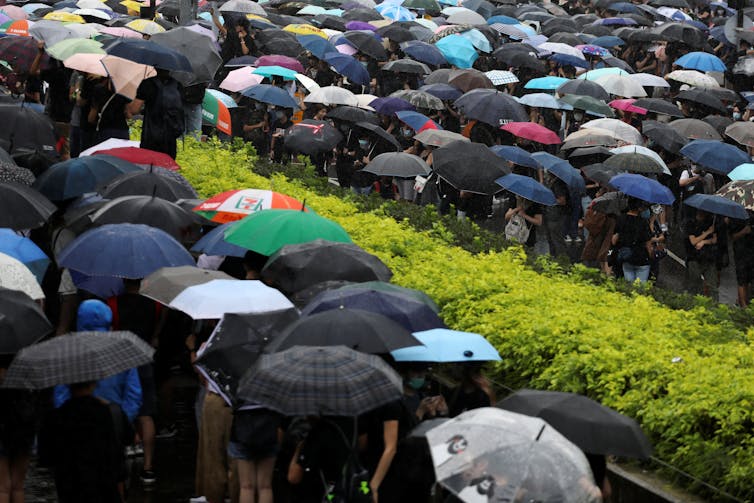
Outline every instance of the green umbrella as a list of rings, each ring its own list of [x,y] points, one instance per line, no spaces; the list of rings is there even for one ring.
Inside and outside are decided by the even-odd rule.
[[[53,45],[46,49],[49,55],[58,60],[62,61],[73,55],[81,53],[92,54],[106,54],[102,47],[102,43],[91,39],[73,38],[64,40]]]
[[[295,210],[283,210],[269,209],[252,214],[229,226],[225,233],[225,240],[229,243],[254,251],[263,255],[271,255],[285,245],[304,243],[318,239],[323,239],[329,241],[350,243],[351,239],[343,228],[336,223],[313,213]]]
[[[613,117],[613,111],[604,101],[596,99],[590,96],[584,96],[569,94],[568,93],[559,100],[570,105],[574,108],[601,115],[608,117]]]

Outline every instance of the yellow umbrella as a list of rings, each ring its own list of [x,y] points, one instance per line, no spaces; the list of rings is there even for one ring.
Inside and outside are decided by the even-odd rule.
[[[327,34],[322,30],[310,25],[304,24],[289,24],[283,28],[283,30],[297,34],[306,35],[316,35],[328,40]]]
[[[252,20],[254,19],[259,20],[270,23],[269,19],[266,18],[262,16],[254,14],[246,14],[246,18]]]
[[[119,3],[124,6],[128,9],[129,13],[133,13],[136,15],[140,15],[140,8],[144,5],[138,1],[132,0],[126,0]]]
[[[167,30],[155,22],[147,19],[136,19],[126,24],[125,26],[141,33],[149,35],[165,32]]]
[[[42,19],[48,20],[59,21],[63,23],[79,23],[84,24],[85,22],[84,18],[79,15],[73,14],[69,12],[61,11],[54,11],[45,15]]]

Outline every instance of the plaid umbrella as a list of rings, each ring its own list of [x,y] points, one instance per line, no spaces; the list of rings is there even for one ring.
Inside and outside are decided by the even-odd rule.
[[[492,71],[485,72],[485,74],[495,86],[502,85],[510,83],[516,83],[520,81],[513,72],[501,70],[490,70]]]
[[[31,65],[38,53],[37,40],[31,37],[25,37],[9,36],[0,38],[0,60],[6,61],[12,65],[15,70],[21,73],[28,72]],[[40,62],[41,67],[44,68],[49,63],[49,57],[45,52]]]
[[[716,192],[716,194],[725,198],[743,205],[748,211],[754,211],[754,181],[746,180],[741,181],[732,181],[725,185]]]
[[[256,402],[286,415],[318,415],[357,416],[400,398],[402,391],[402,381],[399,375],[378,357],[358,352],[343,346],[313,347],[294,347],[283,352],[261,356],[254,367],[242,377],[238,390],[240,400]]]
[[[24,293],[16,290],[0,287],[0,312],[4,313],[0,319],[0,332],[4,335],[0,340],[0,355],[7,355],[14,354],[22,348],[34,343],[52,331],[52,326],[37,303]]]
[[[70,384],[96,381],[151,362],[155,350],[131,332],[119,332],[81,332],[59,337],[22,349],[16,356],[8,369],[3,386],[7,388],[38,389],[48,388],[60,384]]]

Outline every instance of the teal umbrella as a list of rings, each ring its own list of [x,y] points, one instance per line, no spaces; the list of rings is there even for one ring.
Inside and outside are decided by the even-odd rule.
[[[728,173],[728,177],[732,180],[754,180],[754,164],[750,163],[746,163],[738,166]]]
[[[453,34],[445,37],[436,42],[436,47],[440,50],[447,61],[451,64],[459,68],[471,68],[474,62],[479,56],[472,42],[462,36],[457,34]]]
[[[295,80],[297,72],[280,66],[261,66],[252,71],[253,75],[254,74],[260,75],[265,77],[270,78],[277,76],[281,77],[286,80]]]

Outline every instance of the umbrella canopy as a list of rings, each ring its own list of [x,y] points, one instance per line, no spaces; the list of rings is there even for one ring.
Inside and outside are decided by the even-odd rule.
[[[253,86],[260,84],[264,78],[263,76],[255,74],[247,67],[242,67],[228,73],[224,80],[219,84],[219,88],[233,92],[241,92]]]
[[[490,89],[475,89],[466,93],[454,102],[455,107],[468,118],[475,119],[496,127],[503,125],[508,122],[527,122],[529,117],[522,105],[509,95]]]
[[[227,243],[224,239],[224,234],[230,224],[229,222],[218,226],[211,230],[192,246],[191,251],[195,253],[203,253],[210,256],[228,256],[242,258],[246,255],[247,250],[241,247]]]
[[[751,157],[744,151],[735,146],[718,141],[712,140],[694,140],[681,148],[680,153],[694,162],[703,166],[711,171],[725,175],[741,164],[751,162]]]
[[[217,51],[215,42],[210,38],[195,32],[186,27],[177,27],[166,32],[154,34],[149,40],[177,52],[190,60],[191,73],[177,72],[173,76],[185,86],[198,83],[211,82],[222,63],[222,59]]]
[[[284,108],[298,109],[299,106],[295,99],[291,97],[287,91],[278,87],[267,84],[258,84],[243,90],[243,95],[253,99],[262,103],[266,103]]]
[[[70,159],[53,165],[35,180],[34,187],[53,201],[64,201],[95,190],[119,175],[134,172],[139,172],[143,170],[135,165],[115,157],[98,155]]]
[[[626,98],[633,98],[646,97],[647,95],[645,91],[641,85],[629,76],[621,75],[606,75],[595,80],[595,82],[601,86],[610,94]]]
[[[439,148],[433,152],[433,168],[436,173],[458,190],[466,191],[481,194],[494,194],[502,189],[494,182],[499,178],[509,173],[510,169],[504,160],[496,155],[485,145],[477,143],[456,141]]]
[[[359,106],[359,103],[354,94],[346,89],[334,86],[326,86],[318,89],[308,95],[304,100],[305,103],[320,103],[328,106],[335,105]]]
[[[646,458],[652,454],[652,445],[635,420],[584,396],[572,393],[523,389],[512,394],[498,404],[499,408],[543,419],[586,453],[638,458]]]
[[[117,176],[98,189],[104,199],[114,199],[125,196],[152,196],[169,201],[174,202],[180,199],[190,199],[196,196],[196,193],[174,180],[151,171],[139,171]]]
[[[188,58],[176,50],[158,44],[149,40],[128,39],[122,38],[109,45],[106,50],[107,53],[127,60],[146,65],[171,71],[191,73],[193,69]]]
[[[21,291],[0,286],[0,333],[4,334],[0,340],[0,356],[13,355],[26,346],[33,344],[52,332],[53,328],[39,305],[30,297]]]
[[[496,145],[489,148],[495,153],[495,154],[511,163],[535,169],[539,169],[543,167],[529,152],[517,146],[503,145]]]
[[[467,92],[473,89],[486,88],[492,89],[495,86],[485,73],[479,71],[474,69],[467,69],[465,70],[452,70],[448,76],[448,84],[464,92]]]
[[[351,239],[343,228],[336,223],[310,212],[287,210],[270,209],[252,214],[233,225],[225,232],[225,239],[230,243],[235,244],[264,255],[271,255],[286,245],[304,243],[318,239],[339,242],[350,243]]]
[[[194,319],[220,319],[225,313],[259,313],[291,308],[293,304],[279,291],[266,285],[260,281],[252,280],[220,279],[214,279],[207,282],[188,287],[175,296],[166,306],[182,311]]]
[[[370,102],[369,104],[374,110],[383,115],[393,115],[401,111],[414,111],[416,110],[415,106],[404,99],[398,97],[390,96],[386,97],[378,98]]]
[[[605,101],[609,100],[609,93],[600,85],[598,83],[587,80],[575,79],[562,84],[557,90],[558,95],[563,96],[569,95],[582,96],[588,96],[598,100]]]
[[[167,200],[151,195],[147,196],[139,195],[133,196],[122,196],[108,202],[92,215],[92,222],[97,225],[129,223],[146,225],[163,230],[175,238],[184,241],[190,239],[195,233],[200,222],[196,215],[176,204]]]
[[[561,101],[570,105],[575,109],[579,109],[591,113],[607,117],[613,117],[613,111],[604,101],[588,96],[582,96],[570,94],[567,94],[561,98]]]
[[[372,33],[360,31],[348,31],[342,35],[346,41],[360,52],[379,61],[383,61],[387,60],[387,54],[384,48],[379,41]]]
[[[239,399],[258,403],[286,415],[356,416],[400,398],[402,391],[402,379],[392,369],[377,356],[364,354],[343,346],[314,347],[295,347],[282,352],[261,356],[254,366],[242,378],[238,388]]]
[[[59,265],[92,276],[110,276],[134,279],[141,279],[162,267],[189,265],[195,265],[193,258],[178,241],[162,230],[142,224],[111,224],[92,229],[79,236],[61,251],[57,257]]]
[[[61,41],[53,45],[49,45],[46,48],[47,53],[54,58],[63,61],[75,54],[85,53],[94,54],[106,54],[102,47],[102,43],[92,39],[74,38],[69,38]]]
[[[13,104],[0,104],[0,122],[4,127],[0,129],[0,147],[12,155],[25,151],[37,151],[52,159],[58,157],[55,149],[56,137],[51,120],[45,115],[36,112],[27,107],[23,107]],[[8,38],[0,38],[0,44]],[[5,58],[0,52],[0,60]]]
[[[24,348],[18,353],[7,370],[3,387],[38,390],[62,384],[70,384],[96,381],[151,362],[155,350],[132,332],[79,332],[53,338],[47,341]]]
[[[517,99],[523,105],[538,108],[563,109],[571,109],[570,105],[561,103],[556,97],[551,94],[545,93],[529,93]]]
[[[402,150],[402,147],[395,137],[386,131],[381,127],[371,123],[367,122],[358,122],[354,124],[355,126],[366,130],[370,132],[370,134],[378,140],[382,140],[394,148],[398,151]]]
[[[668,205],[672,204],[675,198],[670,190],[655,180],[646,177],[638,174],[619,174],[610,179],[610,184],[625,194],[652,204],[663,204]]]
[[[249,314],[230,313],[223,316],[205,345],[197,354],[196,367],[208,380],[213,390],[218,393],[231,405],[237,405],[236,392],[240,379],[261,354],[265,345],[280,334],[283,329],[298,319],[298,312],[294,309],[284,309],[265,313]]]
[[[327,122],[309,119],[306,119],[286,129],[284,139],[284,143],[287,148],[295,152],[299,152],[309,155],[332,150],[335,146],[343,140],[343,136],[340,131]]]
[[[456,88],[448,84],[439,84],[429,84],[421,86],[419,90],[426,92],[444,101],[447,100],[454,100],[462,96],[463,92]]]
[[[258,58],[256,62],[256,67],[276,66],[292,70],[293,72],[304,73],[304,66],[295,58],[283,55],[263,55]],[[317,37],[321,40],[323,38]]]
[[[442,147],[454,142],[469,142],[469,139],[459,134],[443,130],[431,129],[427,129],[415,135],[414,139],[428,146]]]
[[[392,276],[390,269],[378,258],[352,243],[327,241],[322,239],[316,239],[311,241],[284,246],[269,258],[261,274],[262,279],[286,293],[293,294],[319,283],[337,280],[358,282],[371,281],[388,281]]]
[[[148,149],[136,147],[115,147],[113,148],[105,148],[101,150],[93,150],[90,155],[104,155],[118,158],[128,162],[134,164],[147,168],[153,167],[160,168],[170,171],[178,171],[180,168],[176,161],[166,154]]]
[[[25,185],[13,182],[1,182],[0,187],[0,227],[9,228],[14,230],[31,229],[39,227],[45,224],[52,214],[56,211],[56,207],[38,191]]]
[[[684,204],[712,214],[720,215],[736,219],[748,221],[749,215],[746,208],[741,204],[735,201],[716,194],[695,194],[683,200]]]
[[[664,173],[663,167],[652,157],[638,153],[620,153],[612,156],[605,161],[604,165],[617,171],[640,173]]]
[[[394,350],[391,354],[396,361],[419,362],[437,362],[441,363],[460,362],[501,361],[501,357],[497,351],[485,338],[478,334],[452,330],[445,328],[435,328],[429,330],[414,332],[414,335],[423,345]]]
[[[426,129],[442,129],[442,127],[425,115],[418,112],[408,111],[400,111],[395,114],[401,121],[417,132]]]
[[[557,204],[556,198],[552,191],[532,178],[527,176],[513,174],[509,174],[495,180],[495,182],[503,188],[528,200],[541,204],[551,206]]]
[[[754,147],[754,123],[747,121],[738,121],[726,127],[725,132],[726,135],[742,145]]]
[[[4,253],[0,253],[0,287],[21,292],[35,300],[40,300],[46,297],[32,271],[19,260],[11,256]]]
[[[145,296],[163,304],[168,304],[187,288],[197,285],[203,284],[216,279],[233,280],[233,278],[224,272],[201,269],[194,266],[188,266],[166,267],[160,268],[143,279],[141,283],[139,294]]]
[[[352,82],[364,86],[368,86],[371,80],[371,78],[367,70],[358,60],[353,57],[336,51],[325,54],[323,59],[339,73],[347,78]]]
[[[720,140],[722,139],[720,135],[713,126],[699,119],[677,119],[668,124],[670,127],[682,136],[688,139],[694,140],[698,139],[713,140]]]
[[[331,119],[353,123],[356,122],[367,122],[374,123],[375,125],[379,124],[379,118],[374,114],[376,113],[353,106],[339,106],[327,113],[326,117]]]
[[[671,72],[664,76],[665,80],[672,80],[695,87],[702,88],[717,88],[720,86],[714,78],[703,73],[693,70],[678,70]]]
[[[0,37],[0,60],[6,61],[12,64],[13,68],[17,71],[22,72],[28,72],[32,64],[38,53],[37,41],[31,37],[13,36]],[[49,57],[45,53],[40,64],[45,67],[49,61]]]
[[[416,176],[428,176],[431,171],[429,167],[425,161],[416,155],[400,152],[388,152],[377,155],[362,171],[372,173],[378,176],[383,176],[407,178],[412,178]]]
[[[203,99],[202,106],[202,120],[208,124],[215,127],[219,131],[229,135],[232,134],[231,117],[230,109],[238,107],[236,102],[229,96],[219,91],[212,89],[206,89]]]
[[[635,99],[631,98],[629,99],[617,99],[610,102],[608,104],[610,107],[615,109],[638,114],[641,115],[647,115],[647,110],[643,108],[638,107],[634,105]]]
[[[527,82],[524,87],[525,89],[542,90],[554,91],[571,79],[553,76],[547,76],[532,79]]]
[[[678,153],[682,147],[690,141],[685,136],[681,136],[674,128],[667,124],[648,120],[643,123],[642,133],[646,136],[656,145],[672,153]]]
[[[501,130],[507,131],[517,137],[522,138],[539,143],[549,145],[560,144],[561,140],[556,133],[539,124],[530,122],[510,122],[500,127]]]
[[[220,193],[206,200],[193,209],[203,217],[214,222],[221,223],[234,222],[258,211],[270,209],[291,209],[300,210],[305,208],[302,202],[289,196],[268,190],[252,189],[240,189]]]
[[[494,408],[478,408],[466,412],[428,431],[426,435],[433,461],[437,481],[463,501],[480,501],[479,495],[488,500],[509,499],[524,493],[530,501],[563,501],[596,502],[601,500],[599,490],[591,484],[592,477],[588,462],[583,453],[544,420]]]
[[[408,41],[400,44],[400,48],[404,53],[417,61],[431,65],[436,66],[447,64],[445,57],[442,52],[435,46],[422,41]]]
[[[37,283],[41,284],[50,261],[46,254],[30,239],[20,235],[7,228],[0,228],[0,252],[19,261],[32,272],[36,279]]]
[[[716,111],[727,113],[727,110],[724,104],[708,90],[700,89],[687,89],[689,90],[682,91],[676,95],[676,99],[680,101],[689,101]]]
[[[726,175],[732,180],[754,180],[754,164],[750,163],[746,163],[738,166]]]
[[[417,90],[400,90],[391,94],[390,96],[402,99],[408,102],[417,108],[427,110],[444,110],[445,106],[442,101],[442,100],[426,92]]]
[[[265,353],[274,353],[298,346],[345,346],[364,353],[375,354],[386,354],[394,350],[421,344],[408,330],[388,317],[375,312],[348,308],[338,308],[304,316],[288,327],[265,348]]]
[[[382,71],[391,71],[399,73],[406,73],[422,75],[428,75],[432,71],[424,64],[411,59],[404,58],[391,61],[382,66]]]
[[[704,72],[708,72],[712,71],[717,72],[725,72],[727,68],[724,62],[715,55],[704,52],[689,52],[676,60],[673,64],[688,69],[698,70]]]
[[[455,34],[444,37],[434,44],[440,51],[445,59],[451,64],[459,68],[471,68],[474,62],[480,56],[471,41],[461,35]]]
[[[754,182],[750,181],[732,181],[720,188],[715,194],[735,202],[743,206],[750,211],[754,211]]]
[[[267,14],[265,10],[258,4],[249,0],[230,0],[221,6],[219,10],[222,12],[229,12],[245,14],[251,14],[265,17]]]

